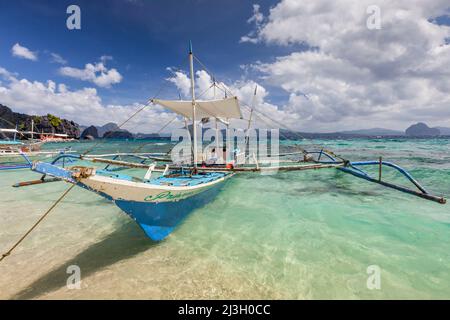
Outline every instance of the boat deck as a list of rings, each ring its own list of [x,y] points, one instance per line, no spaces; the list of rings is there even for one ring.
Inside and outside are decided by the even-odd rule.
[[[190,175],[184,174],[177,176],[163,176],[150,180],[149,183],[159,185],[182,186],[193,186],[214,181],[227,175],[227,173],[221,172],[210,172],[206,173],[202,173],[194,175]]]
[[[95,174],[128,181],[141,182],[154,185],[167,186],[194,186],[206,183],[211,182],[224,177],[230,173],[220,172],[208,172],[191,175],[187,173],[172,172],[165,176],[161,176],[153,179],[148,180],[144,180],[127,175],[123,174],[120,174],[104,170],[98,170]]]

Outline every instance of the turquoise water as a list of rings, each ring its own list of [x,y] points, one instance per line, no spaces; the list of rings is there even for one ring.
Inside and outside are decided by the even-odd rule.
[[[206,206],[195,211],[167,240],[160,243],[151,243],[136,225],[113,204],[90,192],[75,187],[65,199],[11,256],[0,263],[0,298],[66,299],[83,298],[91,299],[112,298],[216,298],[353,299],[450,299],[450,207],[427,201],[369,183],[333,169],[319,171],[280,173],[276,175],[238,175],[225,184],[219,195]],[[439,139],[421,140],[380,140],[328,140],[316,142],[351,160],[383,159],[397,163],[406,168],[430,191],[450,197],[450,140]],[[69,186],[60,182],[18,189],[10,188],[13,183],[40,177],[29,170],[0,172],[0,252],[9,248]],[[141,142],[121,142],[113,141],[99,146],[95,153],[133,151]],[[375,264],[381,269],[381,287],[372,291],[367,288],[367,268]],[[81,270],[81,289],[68,289],[66,268],[77,264]],[[142,151],[166,151],[170,146],[160,142],[147,145]],[[389,169],[382,173],[387,180],[402,181],[399,176]],[[75,150],[87,150],[93,142],[71,144]],[[140,177],[145,173],[134,170]]]

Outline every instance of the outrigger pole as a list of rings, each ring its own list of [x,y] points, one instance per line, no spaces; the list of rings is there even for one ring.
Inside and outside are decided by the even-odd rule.
[[[410,173],[403,168],[393,163],[380,160],[378,161],[359,161],[353,162],[336,160],[334,157],[323,150],[318,151],[305,151],[309,154],[319,154],[319,158],[324,156],[325,160],[313,160],[311,164],[270,167],[260,167],[257,165],[254,167],[233,167],[231,168],[222,166],[204,167],[198,167],[197,171],[209,172],[213,171],[218,172],[250,172],[273,171],[297,171],[333,168],[374,183],[428,200],[443,204],[447,203],[444,197],[433,195],[420,185],[420,183],[412,177]],[[50,163],[37,163],[32,165],[34,169],[36,165],[40,167],[37,171],[44,172],[51,176],[57,176],[66,181],[73,182],[70,171],[54,166],[54,164],[64,158],[76,159],[125,167],[148,169],[152,166],[152,171],[159,172],[164,172],[168,169],[179,169],[179,166],[155,166],[142,163],[134,163],[89,156],[62,154]],[[387,166],[396,170],[409,180],[418,190],[413,189],[382,180],[380,176],[374,178],[358,167],[371,165],[380,167]],[[48,181],[44,180],[40,182],[33,181],[29,182],[25,182],[15,185],[17,187],[26,186],[40,183],[53,182],[53,180]]]
[[[431,194],[422,187],[407,171],[398,165],[380,160],[381,161],[370,161],[352,162],[347,166],[338,168],[338,170],[348,173],[356,177],[364,179],[371,182],[379,184],[383,186],[416,196],[442,204],[446,204],[446,199],[442,197]],[[409,188],[381,180],[381,170],[382,166],[388,166],[393,168],[400,172],[404,176],[415,185],[418,190],[414,190]],[[380,169],[378,178],[374,178],[369,175],[364,171],[356,167],[359,166],[369,166],[374,165],[379,166]]]

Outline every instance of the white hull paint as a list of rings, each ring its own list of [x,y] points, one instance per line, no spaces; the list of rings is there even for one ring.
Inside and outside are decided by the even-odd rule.
[[[231,177],[234,174],[230,174],[226,176],[213,181],[193,186],[174,186],[158,185],[140,182],[136,182],[125,180],[112,178],[98,175],[94,175],[80,180],[80,183],[95,191],[106,195],[114,200],[120,200],[157,203],[162,202],[170,202],[182,200],[198,194],[211,188]]]

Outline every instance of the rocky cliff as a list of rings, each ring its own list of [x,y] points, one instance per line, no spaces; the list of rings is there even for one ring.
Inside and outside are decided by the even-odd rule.
[[[16,124],[19,131],[31,131],[32,127],[32,120],[34,120],[34,132],[57,133],[67,134],[71,138],[80,138],[80,132],[79,125],[72,121],[60,118],[50,114],[44,116],[30,115],[14,112],[6,106],[0,104],[0,128],[15,128]]]
[[[81,139],[96,139],[100,138],[113,139],[133,139],[134,135],[128,131],[124,129],[119,129],[118,125],[114,123],[108,123],[102,126],[96,126],[92,125],[88,127],[86,126],[82,126],[83,130],[81,135]]]
[[[97,126],[98,133],[99,137],[103,137],[104,136],[106,132],[117,131],[121,130],[120,129],[116,123],[111,123],[113,122],[109,123],[108,123],[102,126]]]
[[[83,131],[81,134],[80,138],[83,139],[91,140],[99,138],[98,131],[96,127],[94,126],[90,126],[83,130]]]

